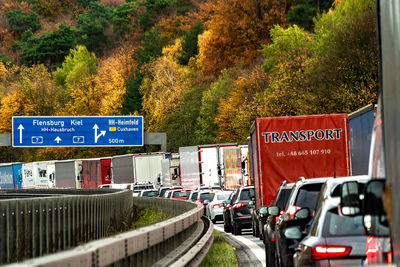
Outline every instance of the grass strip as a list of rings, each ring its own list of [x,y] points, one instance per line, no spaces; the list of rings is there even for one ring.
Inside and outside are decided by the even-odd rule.
[[[229,244],[227,240],[223,235],[223,234],[218,231],[214,230],[214,242],[206,256],[201,263],[199,267],[207,267],[211,266],[226,267],[231,267],[238,266],[238,263],[234,248]]]
[[[174,216],[169,214],[168,214],[161,211],[162,210],[146,209],[141,209],[139,212],[139,219],[136,221],[132,223],[132,228],[135,229],[141,227],[147,226],[152,224],[166,220]]]

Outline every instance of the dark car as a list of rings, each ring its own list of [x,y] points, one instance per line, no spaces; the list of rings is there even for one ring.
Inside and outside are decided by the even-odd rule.
[[[223,204],[223,217],[224,227],[224,231],[228,233],[232,231],[231,219],[230,215],[230,211],[232,207],[233,203],[233,199],[235,198],[235,194],[237,193],[237,190],[233,191],[235,192],[232,192],[228,199],[229,200],[224,201]]]
[[[252,227],[251,219],[252,203],[254,199],[254,186],[247,186],[238,188],[233,199],[232,200],[232,206],[230,210],[230,217],[232,229],[232,233],[235,235],[240,235],[243,229],[251,229]]]
[[[285,184],[287,182],[283,182],[278,191],[276,195],[272,207],[267,207],[266,214],[268,216],[263,226],[259,226],[263,233],[261,237],[265,246],[266,264],[269,267],[275,266],[275,237],[274,233],[275,229],[276,221],[279,215],[283,213],[294,185],[294,183]],[[272,208],[277,207],[275,210]]]
[[[300,178],[296,183],[293,188],[290,195],[283,214],[278,217],[274,232],[275,242],[275,262],[276,266],[283,267],[293,266],[293,257],[298,241],[286,238],[285,231],[287,227],[297,225],[301,226],[304,230],[311,219],[317,205],[319,194],[324,183],[326,180],[334,178],[318,178],[308,179]],[[303,209],[307,207],[309,216],[302,219],[297,219],[295,216],[298,211]]]
[[[259,237],[262,241],[263,237],[264,226],[269,216],[267,207],[261,207],[256,210],[253,209],[252,218],[253,236]],[[273,202],[272,206],[279,206],[282,211],[286,204],[286,202],[290,194],[290,192],[294,184],[294,183],[287,184],[285,180],[278,189]]]

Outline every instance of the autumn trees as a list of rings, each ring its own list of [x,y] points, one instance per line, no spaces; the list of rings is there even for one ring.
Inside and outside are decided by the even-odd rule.
[[[139,0],[135,1],[105,0],[49,1],[35,0],[31,3],[7,0],[0,0],[0,53],[0,132],[9,132],[11,115],[144,115],[145,131],[160,131],[168,133],[168,150],[175,151],[181,146],[221,142],[233,142],[244,143],[249,133],[249,128],[256,117],[297,115],[327,113],[348,113],[376,100],[378,92],[378,59],[376,45],[375,0],[193,0]],[[63,153],[51,149],[36,152],[43,160]],[[83,157],[92,153],[86,150],[75,150],[64,154],[72,153]]]

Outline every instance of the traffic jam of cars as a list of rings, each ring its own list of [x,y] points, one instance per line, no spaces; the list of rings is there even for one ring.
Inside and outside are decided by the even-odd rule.
[[[200,166],[200,180],[205,183],[193,189],[185,189],[181,186],[160,187],[158,196],[195,202],[204,207],[204,214],[215,224],[223,224],[223,231],[234,236],[251,233],[262,241],[264,245],[266,266],[359,266],[382,263],[387,264],[392,262],[390,242],[386,239],[367,234],[366,228],[375,222],[366,220],[361,211],[359,203],[368,192],[371,176],[367,175],[369,162],[369,147],[364,146],[372,137],[377,109],[369,106],[352,114],[341,114],[264,118],[255,119],[248,142],[246,160],[245,164],[240,160],[243,150],[229,144],[196,147],[196,152]],[[186,149],[180,153],[179,176],[181,185],[185,184],[185,168],[190,172],[190,168],[185,163]],[[212,155],[222,157],[214,169],[207,161]],[[360,133],[360,129],[369,127],[372,131]],[[139,195],[143,196],[151,194],[149,189]]]
[[[0,175],[6,176],[10,184],[2,184],[3,188],[97,188],[131,189],[134,197],[161,197],[196,203],[204,208],[204,213],[214,224],[223,223],[223,231],[235,236],[250,232],[264,243],[266,266],[358,266],[392,262],[392,244],[389,236],[388,219],[382,209],[382,183],[372,177],[383,177],[379,154],[380,148],[379,108],[369,105],[350,114],[335,114],[258,118],[253,122],[246,146],[233,143],[180,147],[178,153],[157,152],[153,153],[119,155],[107,158],[28,163],[16,163],[0,165]],[[89,175],[96,172],[97,176]]]

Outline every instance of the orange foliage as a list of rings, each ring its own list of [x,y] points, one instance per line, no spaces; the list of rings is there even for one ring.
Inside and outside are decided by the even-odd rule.
[[[219,130],[216,138],[216,142],[232,142],[245,143],[247,136],[248,136],[251,125],[255,118],[259,116],[257,108],[257,95],[263,92],[268,85],[269,81],[268,77],[262,69],[261,65],[257,65],[251,72],[244,74],[238,78],[235,82],[234,88],[228,99],[221,99],[218,109],[218,114],[215,119],[215,122],[218,126]]]
[[[112,115],[119,114],[122,107],[123,99],[126,92],[125,82],[134,72],[136,65],[131,55],[133,54],[134,49],[133,44],[127,42],[122,44],[107,57],[100,60],[98,64],[96,86],[102,94],[100,112],[102,114]]]
[[[99,0],[99,4],[100,3],[106,6],[113,7],[115,8],[116,7],[125,3],[127,1],[123,0]]]
[[[12,116],[25,115],[23,111],[23,98],[22,94],[18,92],[13,93],[1,98],[0,127],[0,133],[11,133],[12,123],[12,119],[11,121]]]
[[[254,59],[260,55],[261,44],[265,44],[269,42],[269,30],[276,24],[283,24],[285,20],[285,16],[291,1],[273,0],[215,0],[202,6],[204,9],[212,14],[210,19],[205,25],[209,33],[203,37],[201,44],[199,43],[200,48],[203,52],[199,59],[199,63],[205,74],[219,75],[220,71],[231,66],[234,63],[241,62],[249,65]],[[199,15],[206,13],[203,9]]]

